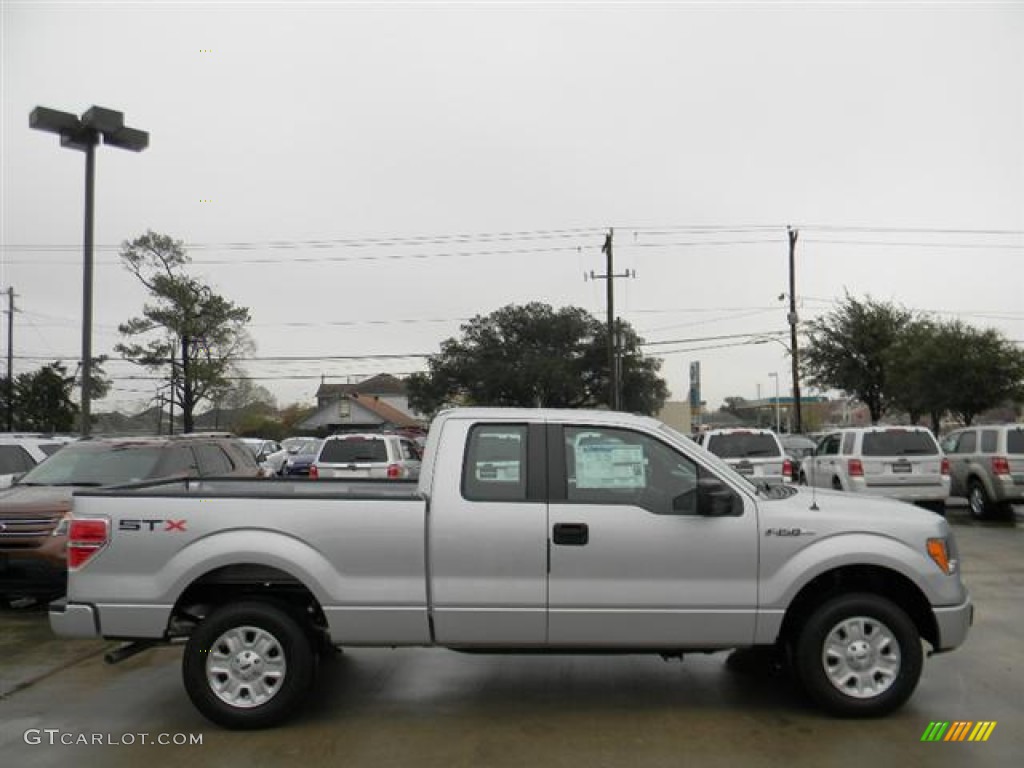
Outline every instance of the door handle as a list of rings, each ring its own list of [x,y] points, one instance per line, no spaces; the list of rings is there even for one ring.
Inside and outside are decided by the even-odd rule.
[[[557,545],[572,546],[586,546],[589,540],[589,529],[587,524],[583,523],[559,523],[554,525],[553,532],[553,543]]]

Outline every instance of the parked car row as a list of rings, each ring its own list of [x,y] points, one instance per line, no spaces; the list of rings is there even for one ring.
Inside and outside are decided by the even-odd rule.
[[[838,429],[822,433],[816,442],[802,435],[778,435],[765,429],[717,429],[698,434],[694,440],[754,481],[775,484],[793,482],[838,491],[854,492],[899,499],[943,513],[948,497],[966,497],[971,515],[978,519],[1012,514],[1011,504],[1024,502],[1024,423],[963,428],[948,435],[940,444],[928,428],[914,426],[880,426]]]

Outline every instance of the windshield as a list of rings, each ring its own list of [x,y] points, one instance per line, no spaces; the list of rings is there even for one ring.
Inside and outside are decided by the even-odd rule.
[[[704,449],[702,458],[705,463],[714,468],[719,475],[726,477],[733,482],[751,492],[758,493],[761,489],[747,478],[741,475],[724,461],[716,455]],[[699,451],[703,449],[690,438],[667,425],[661,424],[660,429],[671,437],[676,444],[696,446]]]
[[[64,448],[26,474],[19,484],[28,485],[110,485],[141,481],[151,478],[164,451],[158,446],[134,446],[114,447],[90,445],[72,445]]]
[[[720,434],[710,436],[707,449],[719,457],[728,458],[779,457],[781,453],[778,442],[773,435],[765,433],[743,432]]]

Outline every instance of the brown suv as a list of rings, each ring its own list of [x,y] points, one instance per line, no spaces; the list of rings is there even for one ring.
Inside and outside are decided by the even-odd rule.
[[[173,477],[260,476],[260,470],[251,453],[235,438],[222,434],[194,434],[178,436],[86,439],[69,445],[32,469],[11,487],[0,492],[0,600],[28,597],[46,598],[63,595],[66,583],[65,561],[67,518],[72,506],[72,495],[75,488],[119,485]]]

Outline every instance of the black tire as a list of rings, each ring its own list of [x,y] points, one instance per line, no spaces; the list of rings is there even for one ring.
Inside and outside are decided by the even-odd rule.
[[[916,687],[922,671],[923,655],[919,633],[909,616],[897,605],[877,595],[864,593],[841,596],[828,601],[815,610],[803,625],[797,638],[795,664],[802,687],[814,702],[832,714],[844,717],[877,717],[895,710],[908,699]]]
[[[315,660],[309,634],[288,612],[273,604],[261,601],[248,601],[221,607],[204,620],[191,634],[184,653],[182,671],[185,688],[193,703],[205,717],[217,724],[231,729],[258,729],[279,724],[292,715],[302,704],[311,683]]]
[[[806,486],[808,485],[806,473],[801,469],[798,476],[798,484],[802,486]]]
[[[987,519],[991,516],[992,510],[992,505],[984,486],[978,478],[972,478],[968,483],[968,509],[971,516],[976,520],[982,520]]]
[[[842,483],[838,477],[833,477],[832,482],[832,489],[838,491],[843,491]]]

